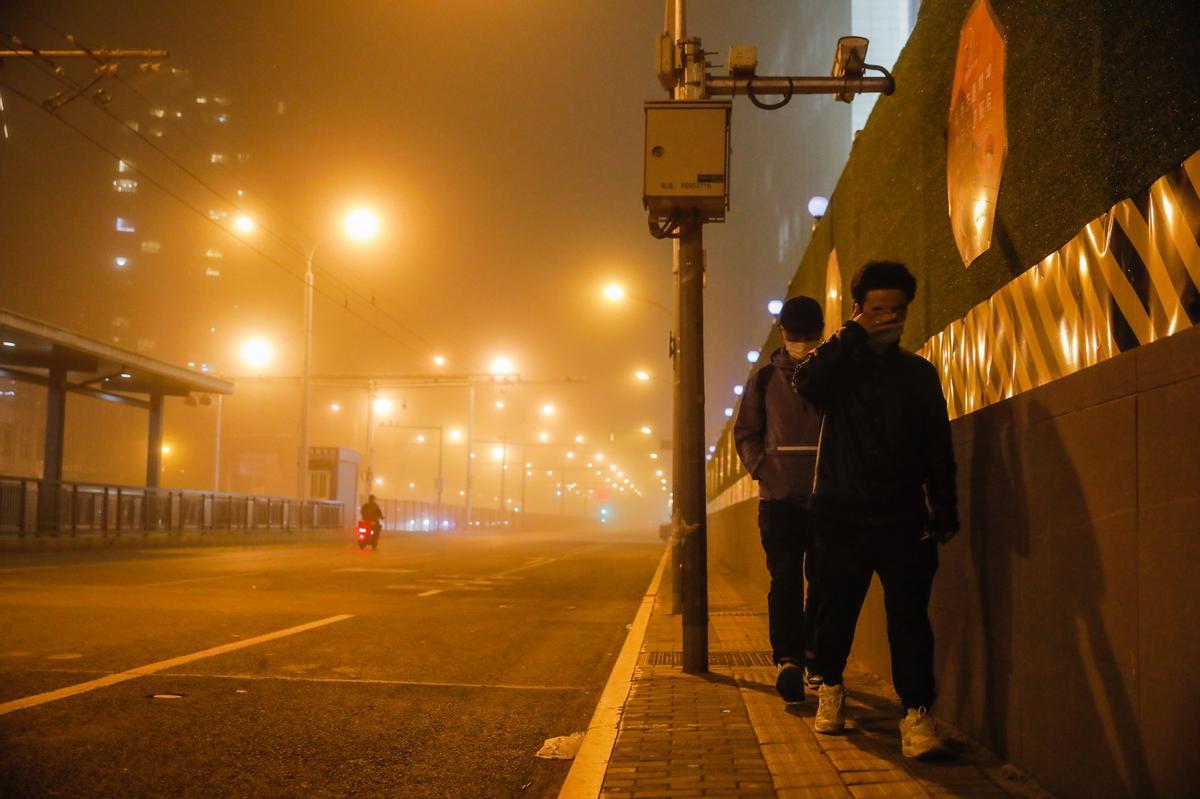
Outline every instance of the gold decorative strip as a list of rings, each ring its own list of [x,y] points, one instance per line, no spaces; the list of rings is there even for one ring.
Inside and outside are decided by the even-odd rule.
[[[1086,226],[1075,237],[936,334],[917,351],[939,368],[952,419],[1103,361],[1131,347],[1147,344],[1200,323],[1200,218],[1195,197],[1200,197],[1200,153],[1195,154],[1136,198],[1125,199]],[[1192,196],[1191,218],[1173,184]]]

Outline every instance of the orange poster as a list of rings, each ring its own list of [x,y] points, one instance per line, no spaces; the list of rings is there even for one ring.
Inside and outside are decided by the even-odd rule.
[[[988,0],[975,0],[961,30],[950,104],[947,149],[947,180],[950,221],[957,246],[965,266],[969,266],[976,258],[990,247],[993,223],[1007,145],[1004,99],[1005,43],[1002,28]]]

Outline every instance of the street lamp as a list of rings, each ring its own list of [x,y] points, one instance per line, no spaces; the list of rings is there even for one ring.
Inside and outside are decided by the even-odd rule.
[[[240,357],[246,365],[256,370],[260,370],[266,367],[273,359],[273,347],[267,340],[255,337],[244,342],[240,350]]]
[[[348,212],[344,218],[343,227],[346,234],[349,238],[357,242],[364,243],[372,240],[378,235],[381,225],[379,216],[371,209],[363,207],[357,207]]]
[[[313,302],[314,286],[313,261],[319,242],[314,244],[307,250],[305,278],[303,383],[302,395],[301,445],[298,480],[300,498],[303,503],[309,499],[309,413],[312,393],[311,378],[313,347]],[[344,219],[343,227],[347,236],[358,243],[365,243],[376,237],[380,228],[379,216],[369,209],[359,207],[350,211]],[[372,475],[373,463],[368,463],[368,484]]]
[[[242,234],[248,234],[253,232],[256,228],[256,224],[252,218],[245,214],[239,214],[234,221],[235,228]]]

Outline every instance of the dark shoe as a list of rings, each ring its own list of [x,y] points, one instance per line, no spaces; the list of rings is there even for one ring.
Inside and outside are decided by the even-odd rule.
[[[824,682],[823,678],[820,675],[813,673],[810,669],[806,669],[805,681],[809,690],[815,693],[819,691],[820,687]]]
[[[802,702],[804,698],[805,681],[803,668],[794,662],[786,661],[780,664],[776,682],[776,689],[780,696],[787,702]]]

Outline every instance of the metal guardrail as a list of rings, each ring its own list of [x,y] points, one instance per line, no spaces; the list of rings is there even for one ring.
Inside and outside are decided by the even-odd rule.
[[[118,534],[124,532],[169,532],[223,530],[260,530],[334,529],[343,526],[343,502],[317,500],[304,501],[293,498],[62,481],[54,482],[31,478],[0,476],[0,534],[47,535],[86,533]]]

